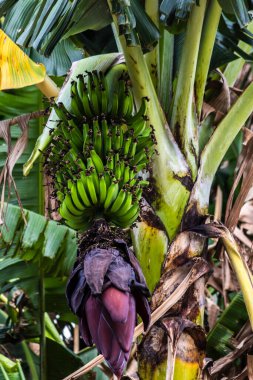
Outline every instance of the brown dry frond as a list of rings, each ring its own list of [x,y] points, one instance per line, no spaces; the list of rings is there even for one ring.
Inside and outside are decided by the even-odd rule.
[[[6,154],[7,154],[6,160],[2,170],[0,174],[0,184],[2,189],[1,193],[0,204],[0,225],[4,223],[4,205],[6,190],[8,189],[8,201],[12,185],[13,185],[17,198],[19,205],[22,211],[22,205],[14,179],[12,175],[13,169],[16,163],[24,151],[26,147],[28,140],[28,136],[29,120],[37,118],[42,117],[48,114],[48,110],[44,110],[22,115],[11,119],[0,121],[0,137],[6,142],[7,148]],[[15,125],[19,125],[21,132],[21,134],[14,145],[12,145],[11,138],[11,127]]]

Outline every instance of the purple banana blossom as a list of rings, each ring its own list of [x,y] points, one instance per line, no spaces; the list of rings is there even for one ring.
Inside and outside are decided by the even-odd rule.
[[[80,331],[83,339],[86,345],[90,346],[95,343],[99,352],[104,356],[109,366],[118,378],[121,378],[123,372],[129,357],[133,338],[134,328],[136,324],[136,312],[140,315],[143,321],[145,330],[148,326],[150,321],[150,309],[146,296],[149,295],[145,280],[137,260],[131,251],[127,247],[123,240],[114,240],[115,248],[106,249],[94,248],[87,252],[82,260],[79,261],[74,268],[69,279],[66,292],[70,308],[79,318]]]

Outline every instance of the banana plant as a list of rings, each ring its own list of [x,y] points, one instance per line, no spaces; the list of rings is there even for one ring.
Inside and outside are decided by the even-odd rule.
[[[186,278],[189,272],[198,272],[198,276],[191,279],[189,288],[143,339],[139,347],[139,379],[197,379],[201,376],[205,354],[204,311],[204,293],[206,277],[211,268],[207,258],[207,238],[199,234],[198,225],[206,223],[212,183],[225,154],[253,111],[253,87],[252,82],[225,113],[214,129],[213,118],[205,118],[205,107],[215,93],[206,84],[218,76],[211,71],[239,57],[252,58],[236,44],[240,39],[252,46],[252,34],[247,30],[241,30],[250,20],[245,0],[241,6],[237,1],[226,2],[214,0],[186,1],[145,1],[145,13],[140,1],[109,0],[101,2],[106,12],[105,23],[112,22],[112,31],[120,53],[88,58],[73,65],[68,79],[52,109],[49,121],[23,171],[28,174],[35,160],[43,154],[47,173],[54,181],[54,194],[59,206],[58,210],[65,223],[80,232],[79,259],[72,272],[67,289],[69,304],[72,310],[79,318],[83,340],[87,344],[95,343],[116,375],[121,376],[130,352],[130,344],[135,323],[130,317],[137,311],[147,329],[149,318],[149,309],[146,301],[147,287],[139,266],[129,249],[130,231],[135,254],[139,260],[150,290],[154,290],[151,301],[151,310],[155,312],[161,305]],[[238,277],[249,316],[252,324],[251,276],[228,232],[220,235],[230,256],[234,270]],[[50,51],[55,37],[59,38],[61,26],[66,26],[67,35],[75,35],[70,20],[78,17],[78,2],[70,2],[65,10],[58,10],[59,26],[54,24],[49,42],[45,40],[44,51]],[[161,37],[152,44],[153,50],[147,52],[141,28],[144,24],[152,27]],[[229,49],[229,53],[219,65],[216,56]],[[29,28],[29,38],[36,47],[35,37]],[[92,268],[96,276],[88,274],[88,268]],[[146,17],[144,23],[140,21],[140,13]],[[247,286],[241,281],[245,275]],[[119,337],[123,330],[125,340]],[[86,30],[83,24],[78,31]],[[117,271],[123,275],[117,279]],[[135,285],[129,288],[129,281]]]

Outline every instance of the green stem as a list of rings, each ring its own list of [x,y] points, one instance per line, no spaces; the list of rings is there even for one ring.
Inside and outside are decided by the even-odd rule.
[[[200,119],[203,102],[205,88],[212,54],[221,13],[221,8],[217,0],[211,0],[209,4],[206,12],[206,16],[204,22],[200,45],[198,60],[197,65],[195,82],[196,104],[197,114],[199,119]]]
[[[173,238],[181,222],[182,215],[190,193],[180,179],[189,175],[189,168],[169,128],[163,111],[160,104],[140,46],[127,46],[125,40],[124,36],[120,36],[120,40],[131,80],[136,101],[138,106],[142,97],[148,96],[150,100],[147,115],[148,115],[150,124],[154,126],[157,143],[157,147],[158,154],[154,155],[153,164],[153,174],[156,184],[158,195],[153,205],[156,209],[157,214],[161,219],[165,226],[170,238]],[[116,26],[117,28],[117,18],[112,14]],[[112,3],[108,0],[110,8]]]
[[[163,109],[166,115],[169,115],[170,105],[171,107],[172,93],[173,71],[174,47],[174,36],[167,31],[166,29],[161,27],[160,29],[161,37],[159,43],[160,53],[160,63],[159,90],[158,88],[160,102]]]
[[[45,322],[45,326],[46,334],[47,336],[55,341],[60,344],[64,346],[65,346],[63,341],[60,336],[48,313],[45,313],[44,318]]]
[[[121,45],[117,31],[116,27],[113,21],[111,25],[113,33],[116,45],[117,45],[118,52],[122,52],[122,48]]]
[[[246,263],[245,263],[238,250],[237,245],[229,231],[227,229],[227,232],[223,234],[222,239],[224,245],[230,260],[240,286],[249,317],[250,323],[253,330],[253,304],[252,297],[253,287],[252,276]]]
[[[20,376],[20,380],[26,380],[24,374],[23,370],[21,366],[20,361],[17,361],[17,365],[19,374]]]
[[[145,54],[145,60],[154,86],[156,89],[158,85],[159,69],[159,46],[157,45],[153,50]],[[148,15],[155,25],[159,28],[159,0],[146,0],[145,3],[145,10]]]
[[[198,126],[194,116],[194,111],[193,107],[194,99],[194,86],[196,69],[203,22],[206,6],[206,0],[200,0],[200,5],[193,6],[187,25],[186,33],[182,53],[178,75],[178,79],[172,113],[171,124],[172,129],[175,135],[179,136],[180,144],[188,162],[191,170],[193,179],[195,179],[197,172],[197,164],[199,151],[198,144],[198,134],[197,130]]]
[[[197,179],[192,192],[190,201],[189,208],[197,204],[198,212],[203,215],[207,213],[211,186],[214,176],[224,156],[234,139],[253,111],[253,84],[252,82],[238,99],[229,112],[219,124],[208,143],[202,152],[200,166]]]
[[[10,380],[2,364],[0,363],[1,374],[3,375],[3,379],[6,380]]]
[[[47,75],[46,75],[43,82],[36,84],[37,87],[46,97],[51,98],[53,97],[54,98],[58,97],[60,89],[59,91],[59,89],[53,80]]]
[[[28,364],[32,380],[39,380],[38,374],[37,373],[35,364],[31,354],[30,350],[25,341],[22,341],[21,343],[26,359],[27,364]]]
[[[39,268],[39,295],[40,317],[40,327],[41,331],[40,340],[40,380],[46,380],[46,349],[45,326],[45,322],[44,318],[45,310],[45,296],[44,277],[44,273],[42,255],[40,255]],[[44,215],[45,205],[44,198],[43,175],[43,171],[42,160],[39,163],[39,168],[38,172],[39,178],[38,203],[38,212],[42,215]],[[41,135],[43,128],[42,122],[40,122],[39,134]]]
[[[42,259],[40,259],[39,278],[39,283],[40,305],[40,326],[41,330],[40,341],[40,379],[42,380],[46,380],[46,347],[45,328],[45,321],[44,317],[45,311],[45,299],[44,278],[44,272],[43,268]]]

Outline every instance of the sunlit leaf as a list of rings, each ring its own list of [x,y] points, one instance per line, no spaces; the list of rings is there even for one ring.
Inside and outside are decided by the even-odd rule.
[[[39,83],[43,81],[45,77],[46,73],[45,67],[41,64],[37,64],[32,61],[10,38],[0,29],[0,90],[10,89],[24,87]]]

